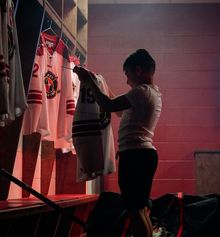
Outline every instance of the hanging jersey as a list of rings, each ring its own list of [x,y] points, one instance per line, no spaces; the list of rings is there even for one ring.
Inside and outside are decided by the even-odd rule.
[[[112,129],[110,123],[110,113],[102,112],[100,108],[96,102],[94,97],[89,87],[85,84],[81,82],[80,89],[79,98],[77,102],[73,125],[73,141],[76,151],[78,159],[77,162],[77,180],[80,181],[90,180],[94,179],[98,176],[103,175],[114,172],[116,170],[115,165],[115,156],[113,136]],[[97,82],[99,86],[104,93],[108,94],[108,90],[103,77],[101,75],[97,75]]]
[[[75,108],[74,93],[73,95],[74,87],[72,78],[73,72],[69,69],[71,66],[68,57],[68,52],[63,42],[56,37],[42,32],[40,42],[35,59],[34,67],[28,93],[28,108],[25,113],[23,125],[23,134],[30,134],[38,131],[41,134],[42,140],[54,141],[55,148],[68,148],[71,146],[68,139],[71,137],[71,125]]]
[[[75,111],[76,103],[78,99],[79,93],[80,82],[77,75],[72,70],[75,66],[76,61],[76,57],[74,56],[69,56],[70,63],[69,64],[70,68],[66,68],[65,72],[67,80],[65,85],[62,85],[68,90],[72,90],[68,92],[70,93],[62,93],[61,96],[59,113],[58,120],[62,126],[58,126],[58,131],[59,137],[59,141],[61,144],[57,147],[64,148],[66,149],[62,149],[64,153],[71,151],[75,154],[75,151],[72,140],[72,127],[73,117],[71,116],[66,117],[66,119],[62,119],[64,118],[63,114],[65,114],[74,115]],[[63,140],[62,137],[64,137],[66,142],[67,140],[71,146],[70,148],[66,147],[63,145],[61,145]],[[72,96],[68,98],[68,94]],[[66,107],[61,105],[66,104]],[[71,87],[70,84],[70,80],[71,82]]]
[[[5,126],[23,113],[26,108],[26,98],[24,90],[19,50],[17,35],[17,31],[16,26],[14,14],[14,9],[12,0],[6,1],[1,1],[0,6],[0,93],[1,97],[0,104],[0,126]]]

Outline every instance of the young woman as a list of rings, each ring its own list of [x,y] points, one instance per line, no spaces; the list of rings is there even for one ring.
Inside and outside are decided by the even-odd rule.
[[[152,226],[148,213],[148,202],[151,190],[153,178],[157,167],[158,159],[157,151],[153,144],[152,138],[153,138],[156,125],[160,116],[162,105],[161,98],[161,94],[158,88],[154,83],[155,61],[145,49],[138,49],[125,60],[123,67],[124,72],[127,78],[127,84],[132,88],[129,92],[114,98],[110,98],[102,93],[96,83],[95,75],[82,67],[78,67],[74,68],[74,72],[78,74],[80,80],[89,85],[97,102],[104,111],[114,112],[123,111],[120,124],[118,141],[119,145],[119,185],[124,203],[129,213],[132,229],[132,233],[134,237],[152,237]]]

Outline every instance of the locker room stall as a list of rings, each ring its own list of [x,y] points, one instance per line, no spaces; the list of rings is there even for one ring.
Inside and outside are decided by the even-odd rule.
[[[0,128],[0,167],[6,170],[38,191],[45,195],[50,195],[50,198],[82,219],[86,220],[88,213],[97,197],[85,195],[86,191],[86,183],[76,183],[76,156],[71,153],[62,153],[60,149],[55,149],[52,142],[46,141],[42,142],[38,133],[23,136],[21,133],[22,121],[22,116],[17,118],[8,126]],[[86,64],[87,55],[88,0],[47,0],[18,0],[14,1],[15,7],[15,12],[19,44],[24,86],[26,94],[27,94],[34,64],[34,60],[39,42],[41,32],[48,29],[54,34],[63,40],[69,51],[79,59],[81,64]],[[83,233],[83,229],[76,225],[72,225],[71,221],[64,218],[47,207],[41,202],[19,187],[12,183],[7,178],[0,176],[0,236],[13,236],[17,235],[26,236],[81,236]]]
[[[39,1],[33,0],[26,2],[22,0],[18,2],[16,16],[18,34],[25,91],[27,93],[37,47],[39,40],[40,32],[50,27],[66,44],[70,51],[71,51],[80,59],[82,64],[86,63],[87,41],[87,1],[79,1],[79,4],[73,1]],[[38,152],[40,144],[39,136],[35,134],[28,137],[25,136],[23,140],[23,154],[19,153],[22,145],[18,146],[18,142],[22,118],[19,118],[8,127],[0,130],[2,134],[1,139],[2,144],[1,147],[1,167],[6,169],[12,173],[15,168],[16,156],[23,155],[22,169],[18,167],[23,172],[17,177],[21,178],[30,185],[32,185],[36,168],[37,157],[35,153]],[[50,171],[53,161],[57,158],[57,172],[56,187],[58,193],[68,193],[85,192],[85,185],[78,185],[69,180],[62,181],[61,176],[63,177],[62,172],[69,172],[73,178],[74,176],[74,170],[68,170],[68,167],[74,167],[75,158],[71,157],[67,158],[69,154],[65,154],[64,157],[65,162],[59,162],[62,158],[61,152],[50,149],[50,144],[44,144],[43,147],[48,155],[46,160],[42,159],[40,178],[42,182],[40,187],[45,195],[48,191],[46,187],[50,181],[51,178]],[[0,178],[2,185],[0,196],[2,200],[7,199],[9,190],[9,183]],[[67,163],[72,161],[71,165]],[[74,190],[70,191],[72,187]],[[7,142],[13,140],[13,142]]]

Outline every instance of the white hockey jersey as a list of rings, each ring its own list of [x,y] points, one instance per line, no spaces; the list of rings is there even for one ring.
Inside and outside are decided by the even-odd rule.
[[[68,119],[68,122],[65,121],[65,116],[62,115],[69,112],[65,111],[66,107],[61,105],[65,104],[65,99],[66,101],[65,95],[67,94],[65,94],[61,97],[59,115],[58,119],[59,123],[58,130],[58,137],[62,139],[59,139],[59,143],[55,145],[57,148],[61,148],[64,153],[71,151],[75,154],[75,149],[73,145],[72,138],[72,126],[73,118]],[[70,80],[72,81],[73,89],[73,100],[74,104],[73,109],[74,107],[73,111],[70,105],[70,109],[74,116],[76,104],[79,96],[80,81],[79,80],[77,74],[73,73],[72,69],[76,66],[74,65],[79,65],[79,63],[78,59],[74,56],[69,56],[69,64],[70,68],[66,67],[68,68],[65,69],[70,71],[66,71],[67,75],[67,80],[71,79]],[[62,143],[63,140],[62,137],[64,137],[66,142],[67,140],[69,145],[70,143],[70,148],[68,144],[68,146],[64,146],[65,143]],[[67,87],[70,82],[68,81],[68,84],[66,84],[66,88]],[[65,124],[66,122],[66,126],[62,126],[62,124]]]
[[[116,171],[115,158],[115,153],[113,135],[112,129],[110,124],[111,114],[101,111],[89,87],[85,84],[81,83],[80,89],[79,98],[77,102],[76,110],[74,115],[73,130],[73,143],[76,151],[77,157],[77,180],[80,181],[92,180],[99,176],[111,173]],[[97,75],[97,80],[98,84],[104,93],[108,94],[108,88],[105,82],[103,77],[101,75]]]
[[[74,66],[70,62],[67,49],[63,42],[53,35],[50,35],[44,32],[41,35],[40,43],[38,48],[31,80],[29,85],[28,98],[28,107],[25,112],[23,124],[23,134],[30,134],[38,131],[41,134],[42,140],[54,141],[55,148],[71,148],[72,146],[71,134],[72,122],[75,109],[74,90],[73,78],[74,74],[70,68]]]
[[[0,126],[5,126],[23,113],[27,106],[26,102],[26,98],[23,84],[23,80],[21,68],[19,49],[17,36],[17,32],[14,14],[14,9],[12,0],[6,0],[0,2]]]

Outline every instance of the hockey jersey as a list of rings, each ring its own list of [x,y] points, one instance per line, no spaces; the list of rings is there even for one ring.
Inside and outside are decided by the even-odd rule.
[[[18,43],[16,26],[14,14],[14,9],[12,0],[5,0],[0,2],[0,97],[0,126],[5,126],[23,113],[27,106],[26,102],[26,98],[23,84],[23,80],[21,68],[19,49]]]
[[[95,179],[98,176],[108,174],[113,172],[116,170],[115,161],[115,152],[114,145],[113,134],[110,122],[111,117],[111,113],[102,112],[100,108],[96,102],[94,97],[89,87],[85,84],[81,83],[80,87],[79,98],[77,102],[76,110],[74,115],[73,128],[73,143],[76,151],[77,157],[77,181],[83,181]],[[103,77],[101,75],[97,75],[97,82],[99,86],[104,93],[108,94],[108,88],[105,82]]]
[[[72,122],[75,108],[74,91],[74,74],[70,68],[73,67],[73,63],[69,61],[68,51],[62,40],[59,40],[57,36],[51,35],[45,33],[41,33],[41,37],[35,60],[32,76],[29,87],[28,96],[28,107],[25,113],[23,124],[23,134],[30,134],[38,131],[41,135],[42,140],[54,141],[55,148],[71,148],[72,146],[71,134]]]

